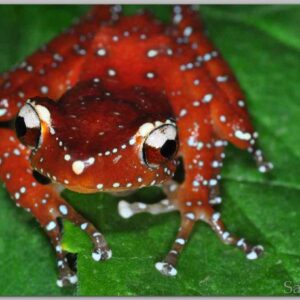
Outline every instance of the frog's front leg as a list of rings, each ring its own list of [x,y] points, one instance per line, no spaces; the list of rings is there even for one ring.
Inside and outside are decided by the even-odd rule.
[[[218,204],[220,198],[217,191],[221,177],[220,173],[224,147],[227,143],[213,137],[213,129],[209,123],[202,122],[200,126],[193,127],[193,130],[187,130],[186,134],[182,132],[181,140],[189,146],[188,148],[182,144],[185,167],[185,179],[183,184],[179,184],[173,181],[166,183],[163,188],[168,198],[158,203],[149,205],[142,203],[129,203],[121,201],[119,205],[119,211],[122,216],[128,218],[138,213],[144,212],[148,212],[153,214],[164,213],[175,210],[179,210],[181,217],[181,224],[174,242],[169,252],[163,261],[156,263],[156,267],[163,275],[175,276],[177,273],[176,264],[180,254],[187,243],[194,226],[197,221],[203,221],[210,225],[224,243],[234,245],[244,251],[248,259],[255,259],[262,253],[263,249],[261,246],[253,246],[245,241],[245,239],[237,237],[227,231],[221,219],[221,215],[213,209],[212,204]],[[197,131],[200,127],[203,131]]]
[[[263,250],[262,246],[253,246],[247,242],[242,238],[237,237],[233,234],[227,231],[221,219],[221,214],[215,211],[211,205],[211,201],[218,197],[211,198],[212,191],[215,191],[219,184],[219,178],[216,171],[213,167],[213,162],[216,161],[216,153],[210,148],[205,147],[201,150],[193,149],[192,154],[186,160],[187,165],[185,181],[182,185],[178,186],[177,192],[171,191],[167,192],[167,196],[180,212],[181,216],[181,224],[174,243],[171,249],[163,261],[156,264],[156,268],[164,275],[176,275],[177,272],[175,267],[178,257],[188,240],[196,221],[203,221],[210,225],[212,229],[216,232],[219,238],[226,244],[230,244],[236,246],[246,253],[247,259],[255,259],[261,254]],[[201,158],[201,167],[193,162],[192,156]]]
[[[111,257],[111,251],[108,247],[103,235],[90,223],[81,216],[63,199],[60,196],[53,185],[48,182],[39,174],[31,170],[29,162],[29,150],[18,141],[13,131],[9,129],[0,129],[1,142],[0,147],[0,178],[4,183],[8,191],[18,207],[20,206],[32,213],[49,236],[56,251],[56,255],[58,260],[59,276],[57,283],[60,286],[76,283],[77,279],[76,275],[68,263],[67,256],[67,252],[63,250],[61,242],[63,230],[61,220],[69,220],[78,226],[90,236],[94,245],[94,249],[92,255],[93,259],[97,261],[107,259]]]

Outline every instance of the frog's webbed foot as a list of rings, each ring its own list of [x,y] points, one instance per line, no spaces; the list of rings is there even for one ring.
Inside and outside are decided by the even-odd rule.
[[[221,219],[221,215],[219,212],[215,212],[215,211],[211,209],[205,214],[200,218],[205,222],[208,223],[211,227],[217,234],[221,240],[222,241],[226,244],[233,245],[237,247],[243,251],[246,255],[247,259],[252,260],[256,259],[262,254],[264,250],[263,246],[259,245],[254,246],[250,244],[243,238],[236,237],[235,235],[227,231]]]
[[[163,275],[175,276],[177,273],[175,266],[179,254],[183,248],[186,241],[189,235],[192,230],[194,224],[193,220],[185,219],[182,223],[176,239],[171,251],[169,252],[167,256],[163,262],[159,262],[155,264],[156,269],[160,271]],[[164,199],[159,202],[154,204],[147,204],[139,202],[129,203],[123,200],[119,201],[118,209],[120,216],[124,218],[129,218],[137,214],[145,212],[153,214],[157,214],[171,212],[179,209],[168,199]]]
[[[219,237],[225,244],[229,244],[234,245],[241,249],[246,255],[247,259],[252,260],[257,259],[262,253],[264,249],[261,245],[253,246],[244,240],[246,239],[237,237],[225,230],[220,213],[216,212],[209,206],[201,205],[198,200],[198,209],[193,209],[194,206],[191,206],[191,209],[181,212],[181,225],[174,243],[169,252],[163,261],[156,263],[155,267],[159,271],[164,275],[173,276],[177,274],[176,266],[177,260],[185,245],[188,241],[190,235],[193,229],[195,222],[199,220],[203,221],[209,224]]]
[[[130,203],[123,200],[120,201],[118,205],[118,211],[120,216],[126,219],[140,213],[146,212],[154,215],[157,214],[170,212],[176,210],[176,207],[167,199],[165,199],[157,203],[151,204],[147,204],[140,202]]]
[[[220,195],[220,192],[219,185],[215,185],[210,188],[209,199],[209,204],[213,205],[217,205],[222,203],[222,199]]]
[[[78,280],[76,273],[75,267],[68,259],[68,252],[62,250],[61,241],[61,233],[59,228],[58,227],[52,231],[49,235],[56,252],[57,262],[58,271],[59,273],[58,278],[56,282],[58,287],[63,287],[76,284]]]
[[[77,284],[78,279],[76,274],[77,273],[72,270],[71,270],[69,266],[66,266],[59,268],[59,276],[56,282],[57,286],[60,287],[64,287]]]
[[[111,259],[112,253],[103,235],[94,227],[94,225],[86,220],[79,214],[66,202],[57,195],[53,197],[50,197],[45,204],[52,207],[48,210],[53,213],[47,217],[47,221],[43,220],[42,224],[50,238],[55,249],[57,258],[57,263],[59,271],[59,278],[57,281],[57,285],[61,287],[72,284],[76,284],[77,280],[76,271],[72,263],[68,258],[68,252],[64,250],[62,246],[63,224],[62,220],[68,220],[80,228],[80,229],[88,234],[92,241],[94,246],[91,257],[96,261]]]
[[[147,204],[140,202],[130,203],[124,200],[121,200],[118,205],[118,211],[120,216],[126,219],[140,213],[146,212],[154,215],[173,211],[177,209],[173,202],[168,199],[164,199],[159,202],[152,204]],[[163,189],[168,196],[168,198],[173,199],[177,192],[178,187],[178,183],[172,180],[171,180],[163,185]]]
[[[59,206],[59,210],[60,216],[56,220],[60,219],[63,220],[68,220],[77,226],[83,231],[88,234],[93,243],[94,247],[92,254],[92,258],[96,261],[105,260],[112,258],[112,252],[107,243],[102,233],[99,232],[92,223],[88,221],[84,218],[78,213],[68,204],[64,202],[65,203]]]
[[[272,163],[267,161],[264,156],[262,150],[258,149],[256,143],[253,147],[249,147],[248,150],[249,153],[251,153],[256,163],[259,172],[264,173],[271,171],[274,167]]]
[[[166,199],[154,204],[148,204],[137,202],[133,203],[129,203],[123,200],[119,202],[119,214],[124,218],[129,218],[138,213],[147,212],[153,214],[165,213],[170,211],[179,210],[181,214],[181,224],[175,240],[169,252],[163,260],[154,264],[157,270],[164,275],[171,276],[177,275],[176,264],[180,254],[187,243],[194,226],[197,221],[203,221],[210,225],[212,229],[216,232],[219,238],[226,244],[234,245],[243,251],[246,255],[247,259],[252,260],[257,259],[263,252],[263,247],[259,245],[253,246],[247,242],[246,242],[244,238],[239,238],[227,231],[221,219],[221,214],[217,212],[208,204],[206,204],[201,201],[186,201],[178,205],[176,204],[179,202]],[[169,199],[175,199],[171,196],[175,196],[178,185],[175,189],[174,182],[173,182],[164,186],[164,190],[169,191],[167,194]],[[172,185],[171,195],[169,189]]]
[[[155,264],[156,269],[162,274],[168,276],[175,276],[177,273],[176,264],[179,256],[188,240],[190,233],[191,233],[195,223],[194,215],[191,213],[187,213],[182,219],[180,227],[175,240],[170,251],[168,253],[164,260]]]

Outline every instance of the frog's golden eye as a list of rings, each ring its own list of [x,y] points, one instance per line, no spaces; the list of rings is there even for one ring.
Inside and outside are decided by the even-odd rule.
[[[16,119],[15,124],[16,133],[21,142],[25,145],[32,148],[37,148],[39,144],[41,135],[41,122],[39,117],[37,113],[33,107],[29,104],[27,102],[21,109]]]
[[[156,168],[160,165],[168,161],[172,160],[176,156],[178,149],[179,144],[178,139],[177,129],[174,125],[166,124],[154,129],[155,130],[151,131],[145,140],[143,146],[143,159],[146,164],[151,168]]]

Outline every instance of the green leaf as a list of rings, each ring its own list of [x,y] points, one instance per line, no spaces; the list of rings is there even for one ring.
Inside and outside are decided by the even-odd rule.
[[[87,236],[70,223],[65,223],[64,247],[70,251],[78,253],[78,269],[79,283],[76,289],[59,289],[55,286],[56,272],[55,259],[50,245],[38,225],[28,213],[14,207],[5,190],[0,189],[0,295],[140,295],[285,295],[284,282],[290,281],[296,284],[300,282],[300,204],[299,199],[300,142],[299,127],[300,107],[297,102],[299,93],[299,28],[300,6],[207,6],[203,5],[200,10],[211,37],[233,68],[247,96],[247,103],[255,126],[260,134],[260,142],[267,156],[275,165],[274,171],[267,175],[259,174],[248,154],[229,147],[222,174],[222,194],[224,202],[219,208],[229,230],[265,247],[265,255],[257,261],[248,261],[238,249],[223,245],[209,227],[202,223],[197,224],[190,241],[180,259],[176,278],[164,278],[154,268],[154,263],[163,258],[174,240],[179,224],[179,213],[174,213],[156,216],[142,214],[125,221],[117,215],[117,198],[107,194],[82,195],[67,191],[62,194],[73,206],[103,232],[113,251],[112,259],[105,262],[94,262],[91,257],[92,246]],[[24,57],[68,25],[74,16],[78,16],[88,8],[73,6],[53,6],[49,7],[35,6],[1,6],[0,39],[1,70],[6,69]],[[155,202],[164,197],[159,188],[144,188],[126,199],[130,201]],[[168,7],[152,6],[153,12],[166,21],[168,15]],[[126,8],[128,15],[136,10],[135,5]]]

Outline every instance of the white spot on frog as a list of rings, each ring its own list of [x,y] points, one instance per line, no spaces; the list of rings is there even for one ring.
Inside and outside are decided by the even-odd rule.
[[[145,123],[141,126],[140,127],[138,131],[138,132],[142,137],[146,137],[155,127],[152,123],[148,122],[146,123]]]
[[[51,231],[52,230],[56,227],[56,223],[53,221],[51,221],[47,224],[46,229],[47,231]]]
[[[1,108],[0,111],[0,117],[5,115],[7,113],[7,109],[3,108]]]
[[[243,132],[240,130],[236,130],[234,133],[235,137],[241,140],[245,140],[247,141],[251,139],[251,134],[247,132]]]
[[[83,161],[78,160],[74,162],[73,161],[72,168],[73,172],[77,175],[83,174],[81,173],[84,171],[85,165]]]

